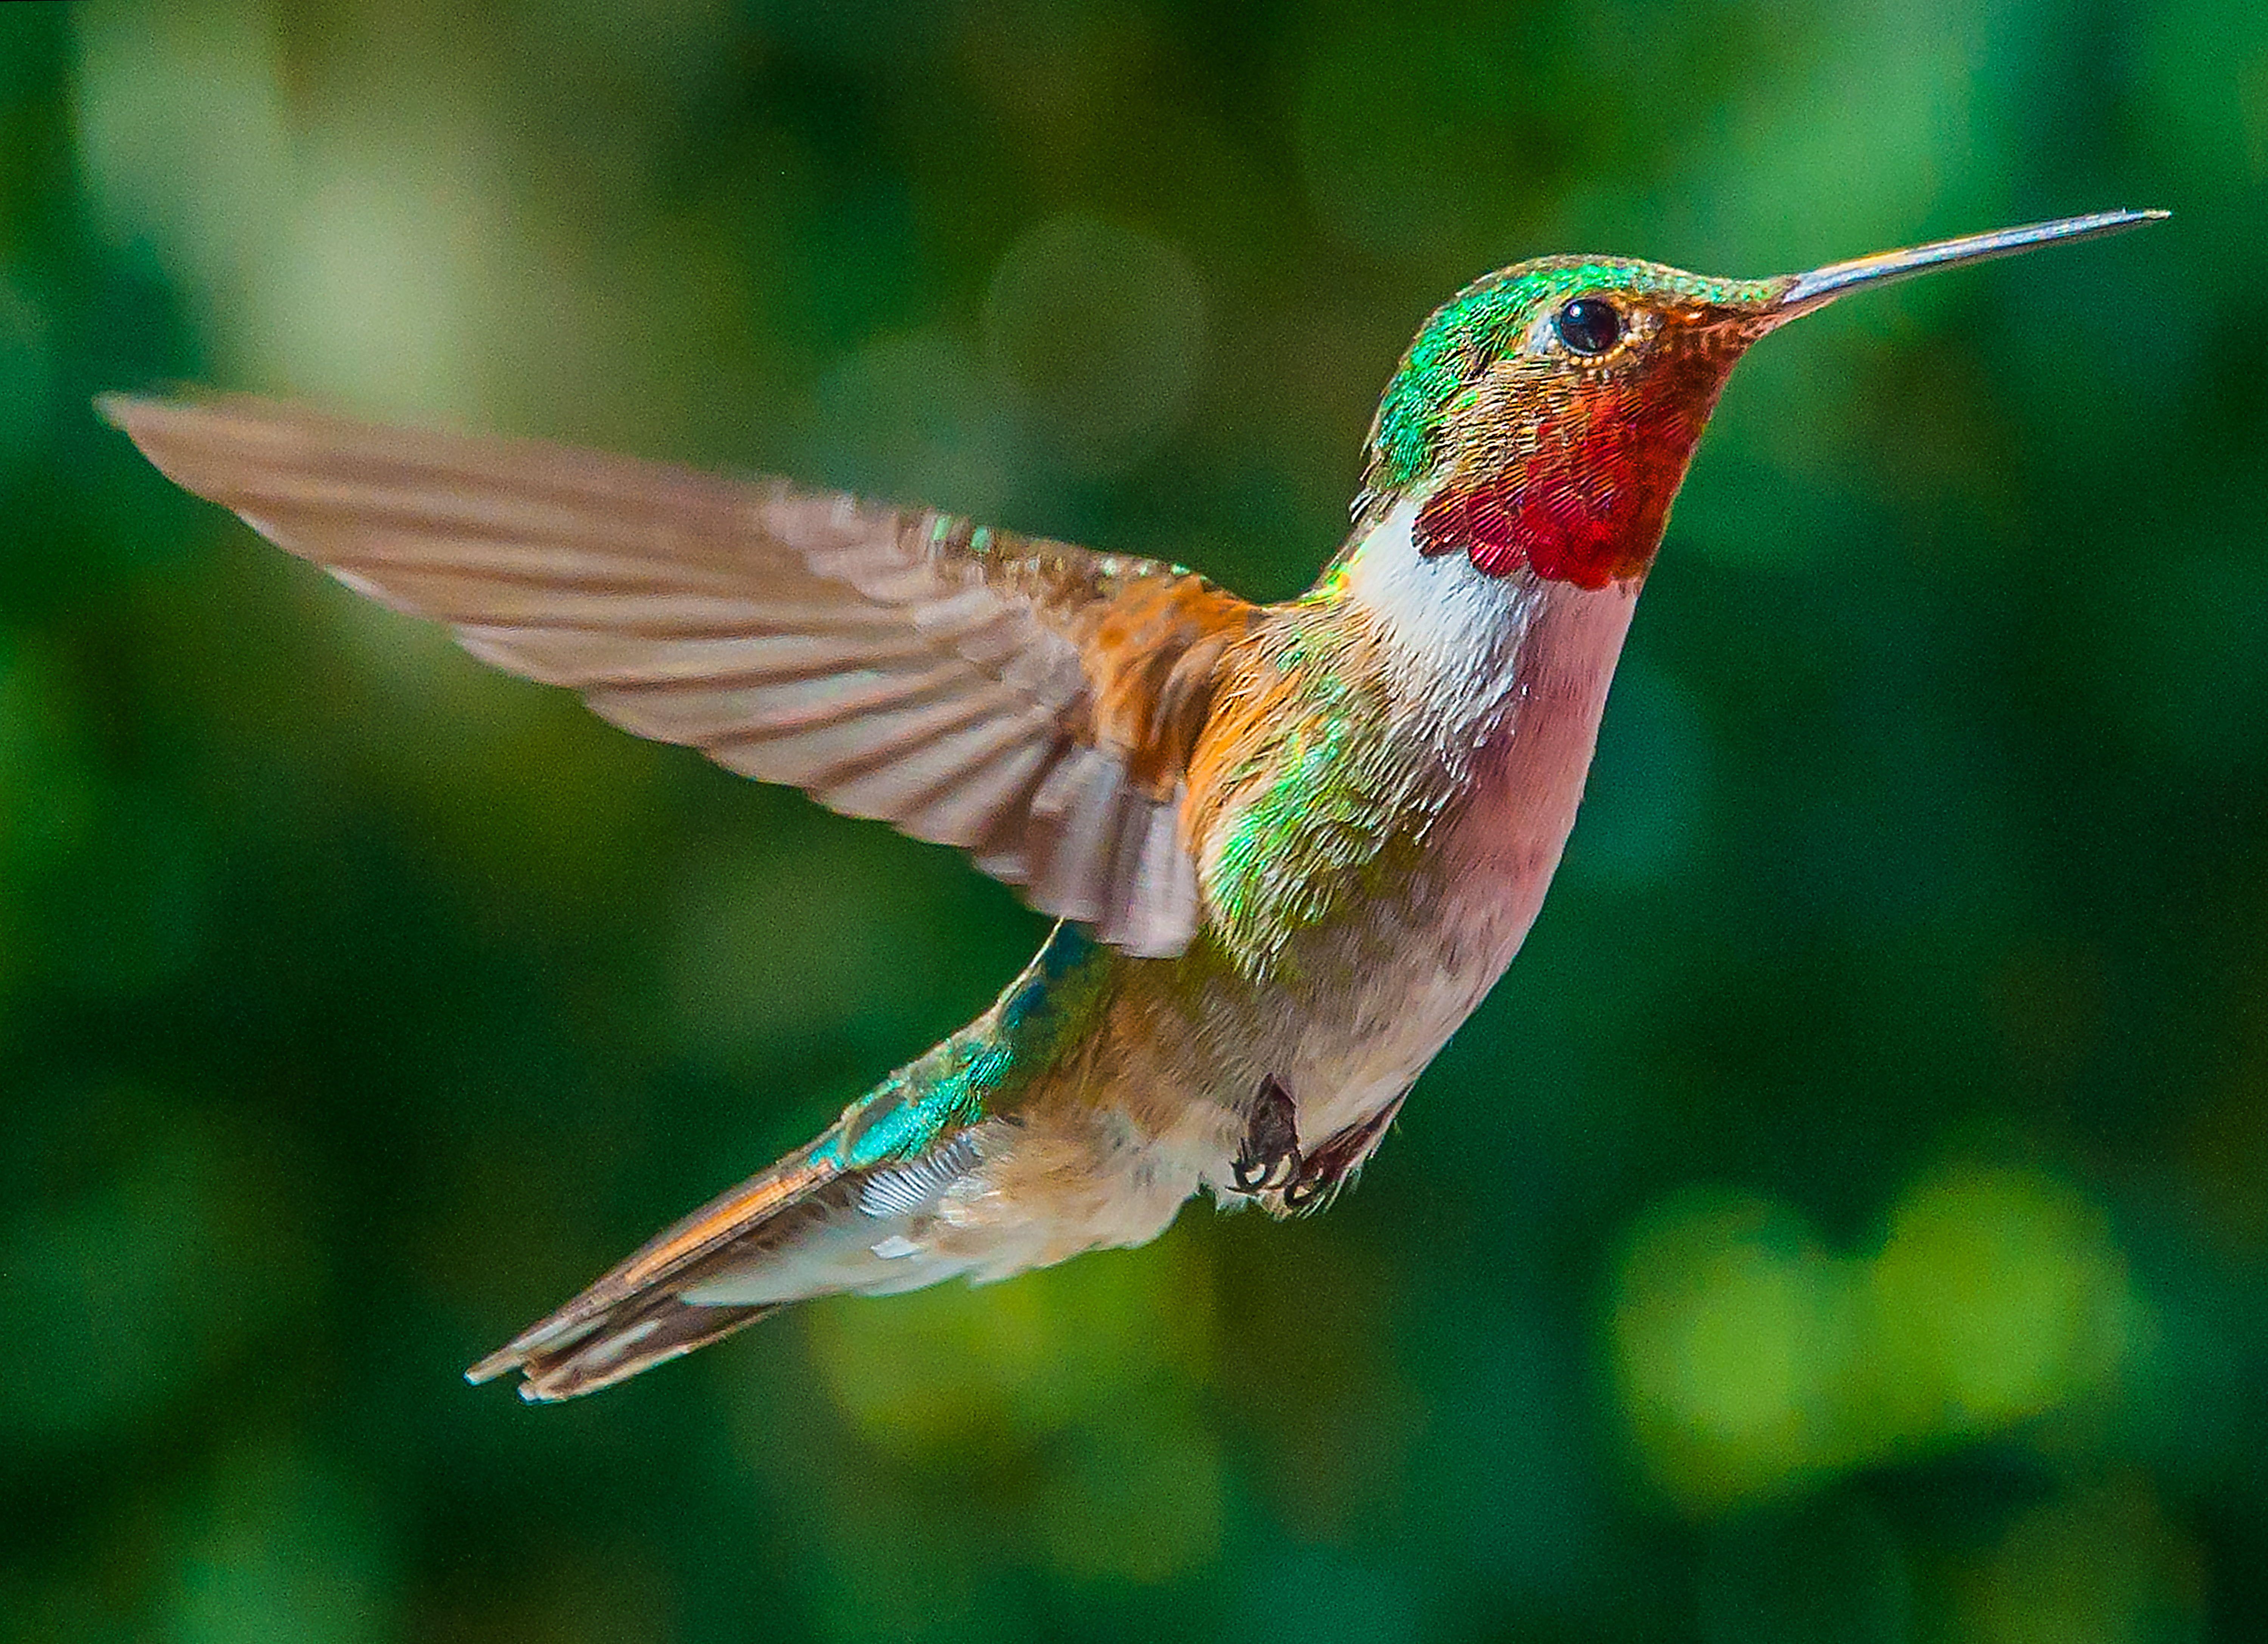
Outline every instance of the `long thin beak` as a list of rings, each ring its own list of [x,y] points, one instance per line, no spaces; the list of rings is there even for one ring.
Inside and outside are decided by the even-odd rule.
[[[2123,231],[2170,215],[2163,210],[2115,210],[2001,230],[1888,252],[1829,265],[1793,277],[1769,311],[1775,325],[1811,311],[1853,290],[1902,279],[1919,273],[2014,254],[2054,242],[2090,239]]]

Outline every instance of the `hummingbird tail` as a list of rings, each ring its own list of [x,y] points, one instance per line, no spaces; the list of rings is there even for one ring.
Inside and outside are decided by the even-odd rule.
[[[532,1402],[553,1402],[605,1387],[737,1331],[777,1309],[776,1302],[697,1302],[686,1294],[722,1265],[742,1266],[793,1242],[820,1208],[813,1200],[841,1173],[815,1147],[795,1153],[666,1229],[570,1302],[468,1369],[466,1378],[477,1384],[516,1370],[522,1374],[521,1397]]]
[[[1092,1001],[1108,972],[1095,973],[1094,945],[1070,926],[1059,926],[1038,956],[985,1016],[870,1090],[815,1140],[663,1232],[584,1292],[466,1372],[475,1383],[519,1370],[523,1398],[545,1403],[598,1390],[718,1339],[792,1302],[834,1293],[892,1294],[955,1278],[994,1279],[1101,1244],[1140,1243],[1159,1232],[1190,1188],[1124,1195],[1117,1191],[1125,1149],[1117,1130],[1075,1122],[1067,1132],[1035,1121],[1035,1112],[990,1116],[985,1107],[1006,1076],[1054,1052],[1064,1010]]]
[[[730,1334],[777,1310],[776,1306],[702,1306],[666,1293],[622,1306],[601,1319],[591,1332],[553,1347],[534,1349],[508,1363],[488,1360],[468,1372],[468,1380],[482,1381],[509,1368],[522,1371],[521,1398],[531,1402],[555,1402],[597,1391]]]
[[[945,1127],[914,1156],[865,1163],[857,1154],[860,1126],[889,1125],[917,1117],[924,1097],[889,1083],[853,1107],[820,1138],[661,1233],[585,1291],[465,1372],[476,1383],[519,1370],[522,1398],[549,1403],[598,1390],[733,1332],[793,1301],[846,1291],[887,1294],[968,1273],[976,1261],[926,1249],[906,1237],[931,1224],[940,1200],[980,1163],[980,1138],[998,1127]]]

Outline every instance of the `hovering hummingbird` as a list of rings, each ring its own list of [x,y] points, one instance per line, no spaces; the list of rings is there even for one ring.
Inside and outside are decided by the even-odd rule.
[[[100,407],[166,474],[387,605],[446,622],[476,657],[577,692],[612,723],[973,855],[1058,922],[1033,961],[981,1016],[855,1100],[821,1135],[682,1221],[467,1373],[476,1383],[517,1369],[526,1399],[558,1400],[610,1384],[814,1295],[901,1292],[958,1276],[979,1282],[1158,1235],[1198,1190],[1288,1215],[1323,1206],[1371,1157],[1417,1077],[1504,972],[1535,916],[1573,822],[1611,673],[1690,455],[1735,362],[1760,337],[1843,295],[1908,275],[2125,229],[2165,214],[2121,210],[2006,230],[1756,281],[1712,278],[1616,257],[1546,257],[1487,275],[1428,319],[1383,394],[1347,541],[1309,592],[1278,605],[1249,603],[1180,567],[992,530],[954,517],[548,446],[372,429],[265,402],[106,399]]]

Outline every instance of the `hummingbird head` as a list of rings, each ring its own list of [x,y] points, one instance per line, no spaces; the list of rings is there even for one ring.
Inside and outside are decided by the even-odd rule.
[[[1476,281],[1431,316],[1388,386],[1372,429],[1358,520],[1373,524],[1401,500],[1419,502],[1410,537],[1421,555],[1465,553],[1481,573],[1500,577],[1518,569],[1591,590],[1642,576],[1651,562],[1697,442],[1734,366],[1750,344],[1781,325],[1853,290],[1922,272],[2012,253],[2050,242],[2114,232],[2164,213],[2110,212],[1945,241],[1759,281],[1711,278],[1638,260],[1559,256],[1517,264]]]

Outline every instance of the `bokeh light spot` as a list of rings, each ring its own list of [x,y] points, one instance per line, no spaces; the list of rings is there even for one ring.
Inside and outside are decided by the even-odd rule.
[[[1212,1290],[1197,1238],[1171,1233],[1139,1251],[1105,1252],[988,1287],[948,1285],[879,1301],[851,1297],[814,1306],[807,1328],[814,1361],[831,1398],[861,1440],[904,1465],[1029,1478],[999,1509],[1027,1522],[1038,1557],[1068,1575],[1161,1582],[1217,1556],[1225,1517],[1221,1456],[1196,1396],[1211,1374]]]
[[[2066,1183],[2031,1171],[1955,1166],[1923,1178],[1898,1202],[1878,1253],[1852,1258],[1828,1253],[1794,1216],[1764,1201],[1701,1194],[1678,1198],[1646,1217],[1629,1241],[1616,1278],[1610,1339],[1623,1414],[1646,1472],[1674,1498],[1704,1510],[1784,1490],[1872,1463],[2011,1427],[2102,1392],[2141,1346],[2141,1303],[2100,1212]]]
[[[1038,450],[1079,476],[1123,474],[1154,453],[1186,413],[1202,372],[1205,303],[1200,280],[1182,252],[1154,237],[1089,217],[1068,214],[1044,221],[1012,245],[994,272],[985,307],[986,346],[992,369],[1022,413],[1026,431]]]

